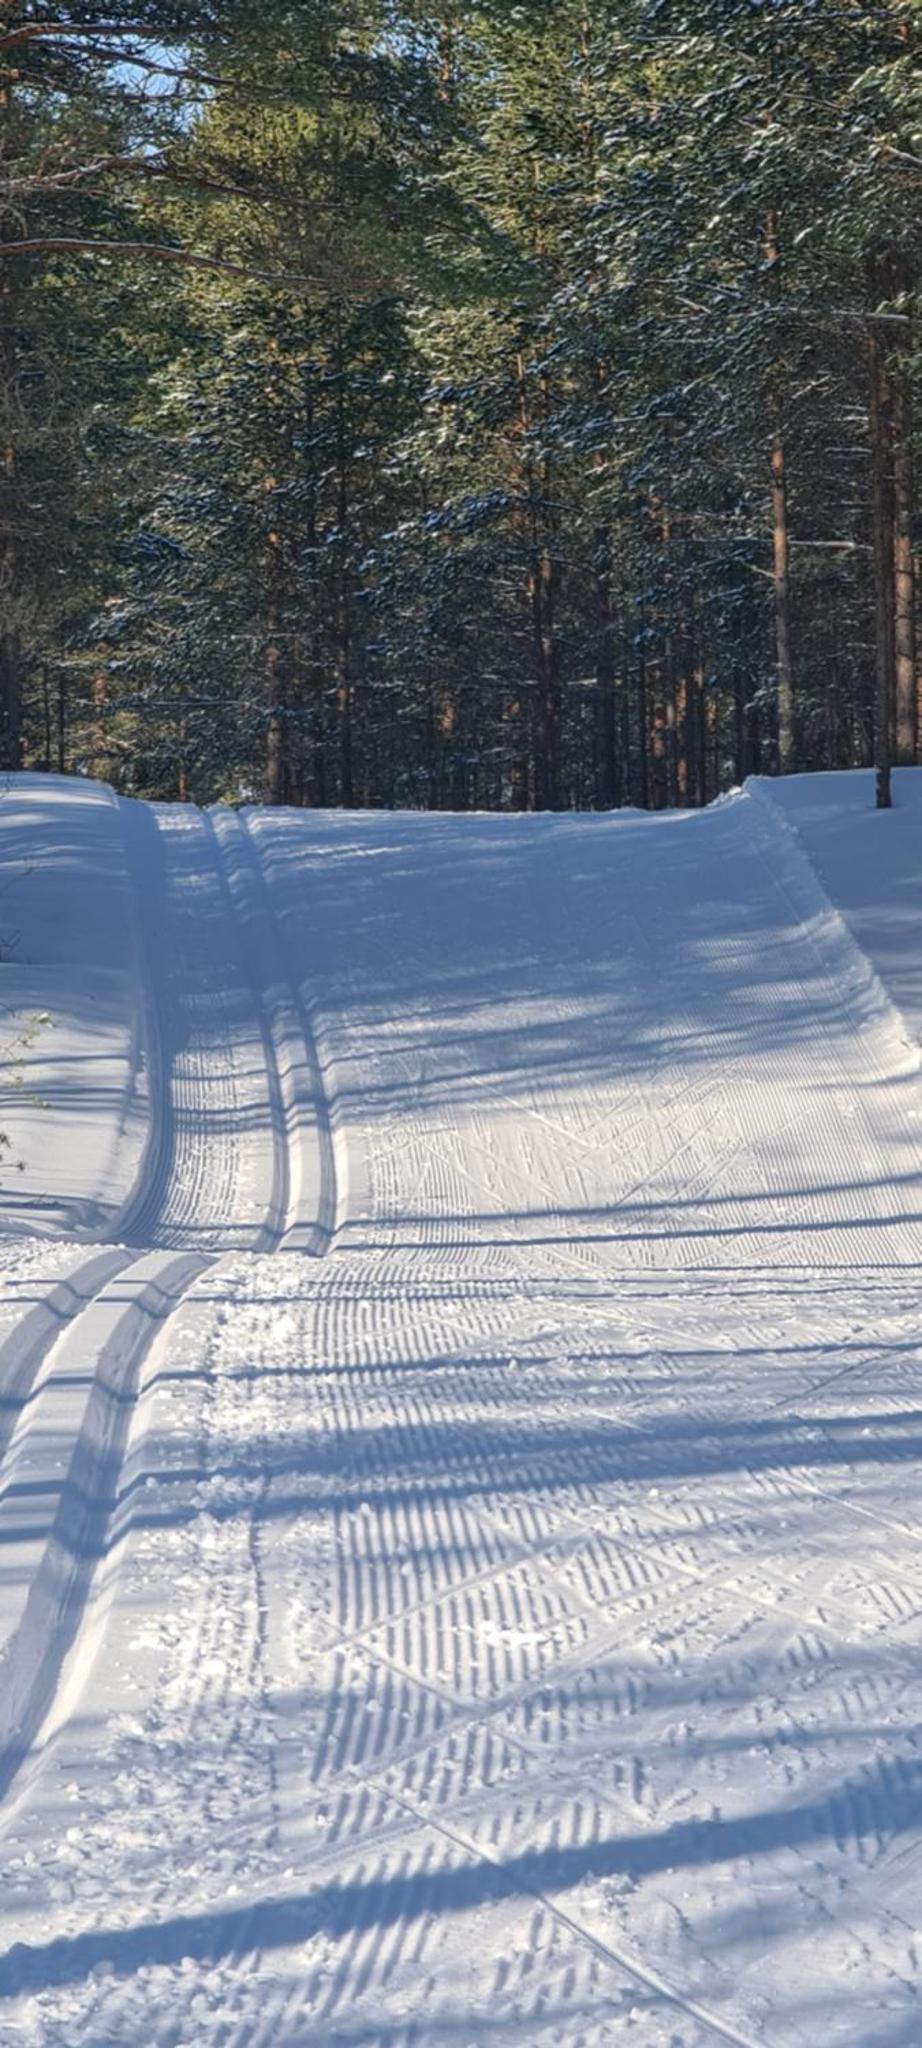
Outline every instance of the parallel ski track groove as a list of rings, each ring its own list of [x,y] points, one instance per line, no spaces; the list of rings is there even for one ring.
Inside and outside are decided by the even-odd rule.
[[[334,1250],[347,1192],[339,1184],[335,1137],[335,1105],[331,1099],[317,1035],[316,1021],[289,966],[274,900],[246,811],[230,813],[258,895],[264,939],[269,947],[278,982],[291,1006],[311,1086],[318,1173],[317,1212],[313,1222],[297,1221],[288,1213],[279,1248],[305,1250],[320,1258]],[[303,1135],[298,1126],[296,1101],[285,1102],[286,1088],[272,1032],[271,1014],[266,1023],[267,1056],[274,1070],[281,1124],[289,1154]]]
[[[288,1217],[291,1185],[290,1140],[286,1122],[280,1073],[263,990],[248,970],[242,945],[238,943],[238,956],[251,992],[258,1023],[264,1061],[273,1157],[272,1182],[265,1222],[254,1250],[269,1252],[277,1250],[283,1241]],[[211,813],[206,811],[199,814],[212,846],[229,928],[238,934],[241,920],[228,870],[226,850]]]
[[[107,1533],[116,1503],[118,1478],[142,1361],[161,1327],[211,1261],[194,1254],[162,1254],[159,1277],[144,1275],[143,1290],[155,1292],[161,1305],[112,1296],[113,1324],[96,1355],[81,1424],[58,1494],[58,1501],[22,1617],[8,1646],[5,1663],[15,1673],[18,1653],[31,1662],[22,1703],[0,1764],[0,1798],[5,1798],[32,1750],[50,1710],[65,1662],[78,1638],[97,1569],[107,1550]],[[107,1307],[108,1290],[131,1284],[132,1275],[153,1262],[153,1254],[122,1265],[67,1324],[45,1356],[48,1385],[53,1385],[57,1351],[81,1350],[81,1324],[95,1310]],[[48,1602],[52,1618],[43,1624],[44,1652],[33,1666],[29,1632],[30,1614]],[[124,1330],[128,1340],[123,1350],[117,1341]]]
[[[105,1285],[134,1261],[135,1253],[115,1250],[98,1253],[51,1285],[41,1301],[35,1303],[0,1344],[0,1383],[4,1390],[0,1402],[0,1491],[2,1487],[3,1458],[46,1356],[64,1330],[90,1305]]]
[[[154,1245],[180,1249],[191,1245],[204,1251],[274,1249],[282,1237],[278,1203],[287,1172],[284,1134],[276,1116],[271,1118],[273,1147],[272,1184],[262,1222],[242,1222],[235,1214],[240,1140],[233,1123],[241,1117],[240,1084],[234,1065],[233,1015],[244,990],[250,997],[263,1049],[271,1115],[272,1068],[268,1060],[268,1033],[258,993],[249,981],[237,935],[237,921],[218,841],[205,813],[193,812],[157,821],[162,911],[167,928],[160,934],[161,982],[170,993],[173,1027],[160,997],[156,1026],[162,1044],[161,1136],[154,1150],[153,1169],[135,1207],[128,1212],[126,1233],[135,1247]],[[214,987],[203,968],[200,928],[202,916],[218,921],[233,942],[236,986]],[[215,1094],[225,1098],[215,1115]],[[176,1020],[184,1028],[177,1041]]]

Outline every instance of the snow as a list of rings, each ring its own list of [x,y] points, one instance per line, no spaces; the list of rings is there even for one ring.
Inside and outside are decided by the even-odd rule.
[[[8,1077],[0,1105],[3,1129],[12,1142],[0,1168],[0,1214],[8,1224],[23,1221],[75,1237],[114,1234],[140,1170],[149,1123],[137,935],[125,833],[132,816],[104,787],[54,776],[7,777],[0,800],[0,1052]]]
[[[919,851],[922,838],[922,780],[915,770],[895,769],[892,776],[893,810],[879,813],[874,806],[873,770],[789,777],[784,782],[750,784],[776,804],[796,832],[820,878],[876,972],[915,1043],[922,1042],[922,953],[919,946],[920,872]]]
[[[71,1064],[50,1107],[20,1103],[25,1175],[9,1182],[0,1266],[0,2044],[213,2048],[628,2048],[919,2048],[922,1867],[920,1432],[922,773],[901,773],[891,816],[875,816],[865,775],[756,783],[701,815],[534,818],[148,811],[86,784],[17,779],[1,806],[30,839],[35,915],[9,890],[25,946],[3,965],[12,1006],[41,967]],[[105,1079],[99,1078],[98,976],[110,976]]]

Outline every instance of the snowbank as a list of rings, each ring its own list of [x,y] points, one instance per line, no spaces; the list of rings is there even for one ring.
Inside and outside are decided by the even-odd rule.
[[[773,803],[794,830],[830,900],[841,913],[853,937],[875,971],[912,1044],[922,1044],[922,769],[899,769],[893,775],[893,809],[884,813],[875,808],[874,771],[862,770],[799,775],[780,780],[754,778],[749,786]]]
[[[142,1169],[149,1119],[141,976],[123,804],[103,785],[66,778],[25,775],[10,778],[0,798],[0,1038],[3,1058],[0,1126],[12,1140],[0,1170],[0,1226],[85,1237],[117,1235],[118,1217]]]

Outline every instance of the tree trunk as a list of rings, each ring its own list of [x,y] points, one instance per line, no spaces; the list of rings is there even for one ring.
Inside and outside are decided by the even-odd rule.
[[[347,537],[351,509],[350,504],[345,395],[345,358],[342,302],[336,301],[335,316],[337,385],[336,410],[336,474],[338,531],[337,643],[336,664],[337,678],[336,701],[338,717],[340,768],[340,800],[344,807],[351,808],[354,804],[352,593]]]
[[[749,772],[749,751],[746,706],[746,673],[741,652],[737,650],[733,671],[734,713],[733,740],[733,775],[736,786],[741,788]]]
[[[640,806],[645,809],[649,807],[649,758],[648,707],[646,636],[646,607],[643,593],[640,594],[638,610],[638,659],[637,694],[639,787],[638,792]]]
[[[611,589],[611,536],[605,528],[599,527],[594,534],[593,567],[596,625],[596,689],[597,695],[595,795],[596,807],[604,811],[618,806],[621,794],[617,742],[616,669]]]
[[[510,771],[510,807],[517,812],[527,812],[529,800],[528,775],[528,750],[527,741],[522,734],[523,722],[523,707],[521,697],[515,697],[508,706],[508,718],[511,729],[513,750]]]
[[[17,771],[22,767],[22,702],[20,637],[14,618],[18,567],[15,509],[18,462],[14,430],[15,392],[17,369],[16,303],[9,259],[0,265],[0,375],[2,379],[2,463],[3,502],[0,523],[0,741],[0,769]],[[0,87],[0,152],[5,163],[9,161],[11,96],[9,84]]]
[[[551,546],[551,466],[546,458],[538,474],[531,446],[531,415],[529,411],[529,388],[525,379],[525,357],[518,352],[515,371],[518,376],[518,422],[522,439],[522,464],[529,507],[529,606],[531,610],[531,640],[537,675],[537,717],[535,733],[535,810],[552,812],[559,807],[559,771],[559,664],[555,626],[555,601],[557,597],[557,569]],[[543,405],[547,413],[547,384],[543,389]]]
[[[538,808],[552,810],[559,807],[561,799],[560,714],[558,663],[554,618],[556,578],[554,560],[545,541],[540,548],[536,575],[535,636],[540,682],[540,743],[541,797]]]
[[[869,412],[872,500],[871,509],[875,599],[875,756],[877,808],[889,808],[891,803],[891,769],[895,690],[894,605],[894,513],[891,391],[885,340],[872,320],[869,338]]]
[[[50,773],[52,766],[52,722],[49,666],[46,661],[41,664],[43,721],[44,730],[43,765],[44,772]]]
[[[287,729],[285,695],[285,670],[280,641],[279,598],[283,574],[281,537],[273,524],[268,535],[268,560],[267,564],[268,598],[265,668],[266,732],[265,776],[265,799],[268,805],[281,806],[287,799]],[[275,491],[276,479],[270,475],[266,480],[267,495]]]
[[[105,780],[108,769],[108,743],[106,721],[107,717],[108,677],[103,669],[94,674],[91,691],[93,712],[91,767],[94,779]]]
[[[688,800],[691,806],[703,807],[707,801],[705,707],[703,689],[703,673],[699,663],[695,661],[689,674],[686,715],[686,751],[688,782]]]
[[[665,630],[663,646],[663,728],[662,739],[665,773],[665,805],[673,809],[679,804],[679,744],[677,716],[678,677],[674,528],[671,506],[667,500],[662,512],[661,535],[663,554],[663,579],[665,591]]]
[[[66,737],[66,702],[64,672],[63,667],[59,666],[57,680],[57,772],[63,776],[67,770]]]
[[[516,356],[523,477],[528,513],[528,560],[527,589],[531,626],[531,638],[537,685],[534,757],[534,799],[536,810],[556,809],[560,800],[560,712],[558,658],[555,627],[556,572],[549,531],[550,467],[545,460],[539,481],[530,441],[531,426],[524,358],[520,351]]]
[[[891,373],[893,441],[894,555],[894,632],[896,724],[896,759],[908,765],[917,759],[917,721],[913,523],[913,476],[911,392],[906,372],[900,364]]]
[[[773,366],[770,405],[772,420],[770,471],[773,581],[777,672],[778,766],[781,774],[790,773],[794,765],[794,688],[790,604],[790,554],[787,481],[780,386],[780,368],[777,363]],[[766,216],[764,236],[766,265],[772,275],[774,299],[780,297],[780,238],[777,212],[772,208]]]
[[[277,618],[274,608],[270,611],[266,665],[266,689],[267,713],[265,779],[265,799],[268,805],[279,806],[285,802],[285,725],[284,708],[281,701],[282,691],[281,659],[277,633]]]
[[[777,426],[772,439],[771,463],[772,540],[777,674],[778,742],[778,764],[781,774],[790,773],[794,765],[794,687],[790,617],[789,546],[786,473],[784,444]]]
[[[18,634],[8,626],[0,632],[0,770],[18,771],[22,764],[20,647]],[[9,600],[9,583],[3,595]]]
[[[17,771],[22,767],[22,702],[20,637],[14,621],[17,568],[14,505],[17,465],[16,447],[10,436],[3,453],[4,489],[4,513],[0,535],[0,599],[4,615],[0,624],[0,769]],[[13,370],[11,361],[12,337],[6,332],[2,352],[8,393],[12,387]]]
[[[696,727],[697,757],[696,766],[697,800],[701,807],[706,806],[709,800],[707,765],[707,738],[708,704],[705,692],[705,671],[702,663],[697,661],[694,674],[694,688],[696,703]]]
[[[744,568],[741,575],[736,628],[734,636],[733,686],[733,776],[736,786],[742,786],[751,771],[750,694],[750,654],[752,601],[749,589],[751,578],[747,579]]]

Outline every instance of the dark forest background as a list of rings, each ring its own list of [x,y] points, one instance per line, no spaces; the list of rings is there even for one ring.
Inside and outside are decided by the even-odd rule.
[[[532,5],[240,4],[33,5],[0,0],[0,393],[0,763],[96,775],[139,795],[317,804],[508,808],[699,804],[752,771],[914,760],[918,746],[913,405],[922,368],[915,314],[922,253],[922,10],[915,0],[871,6],[840,0],[532,0]]]

